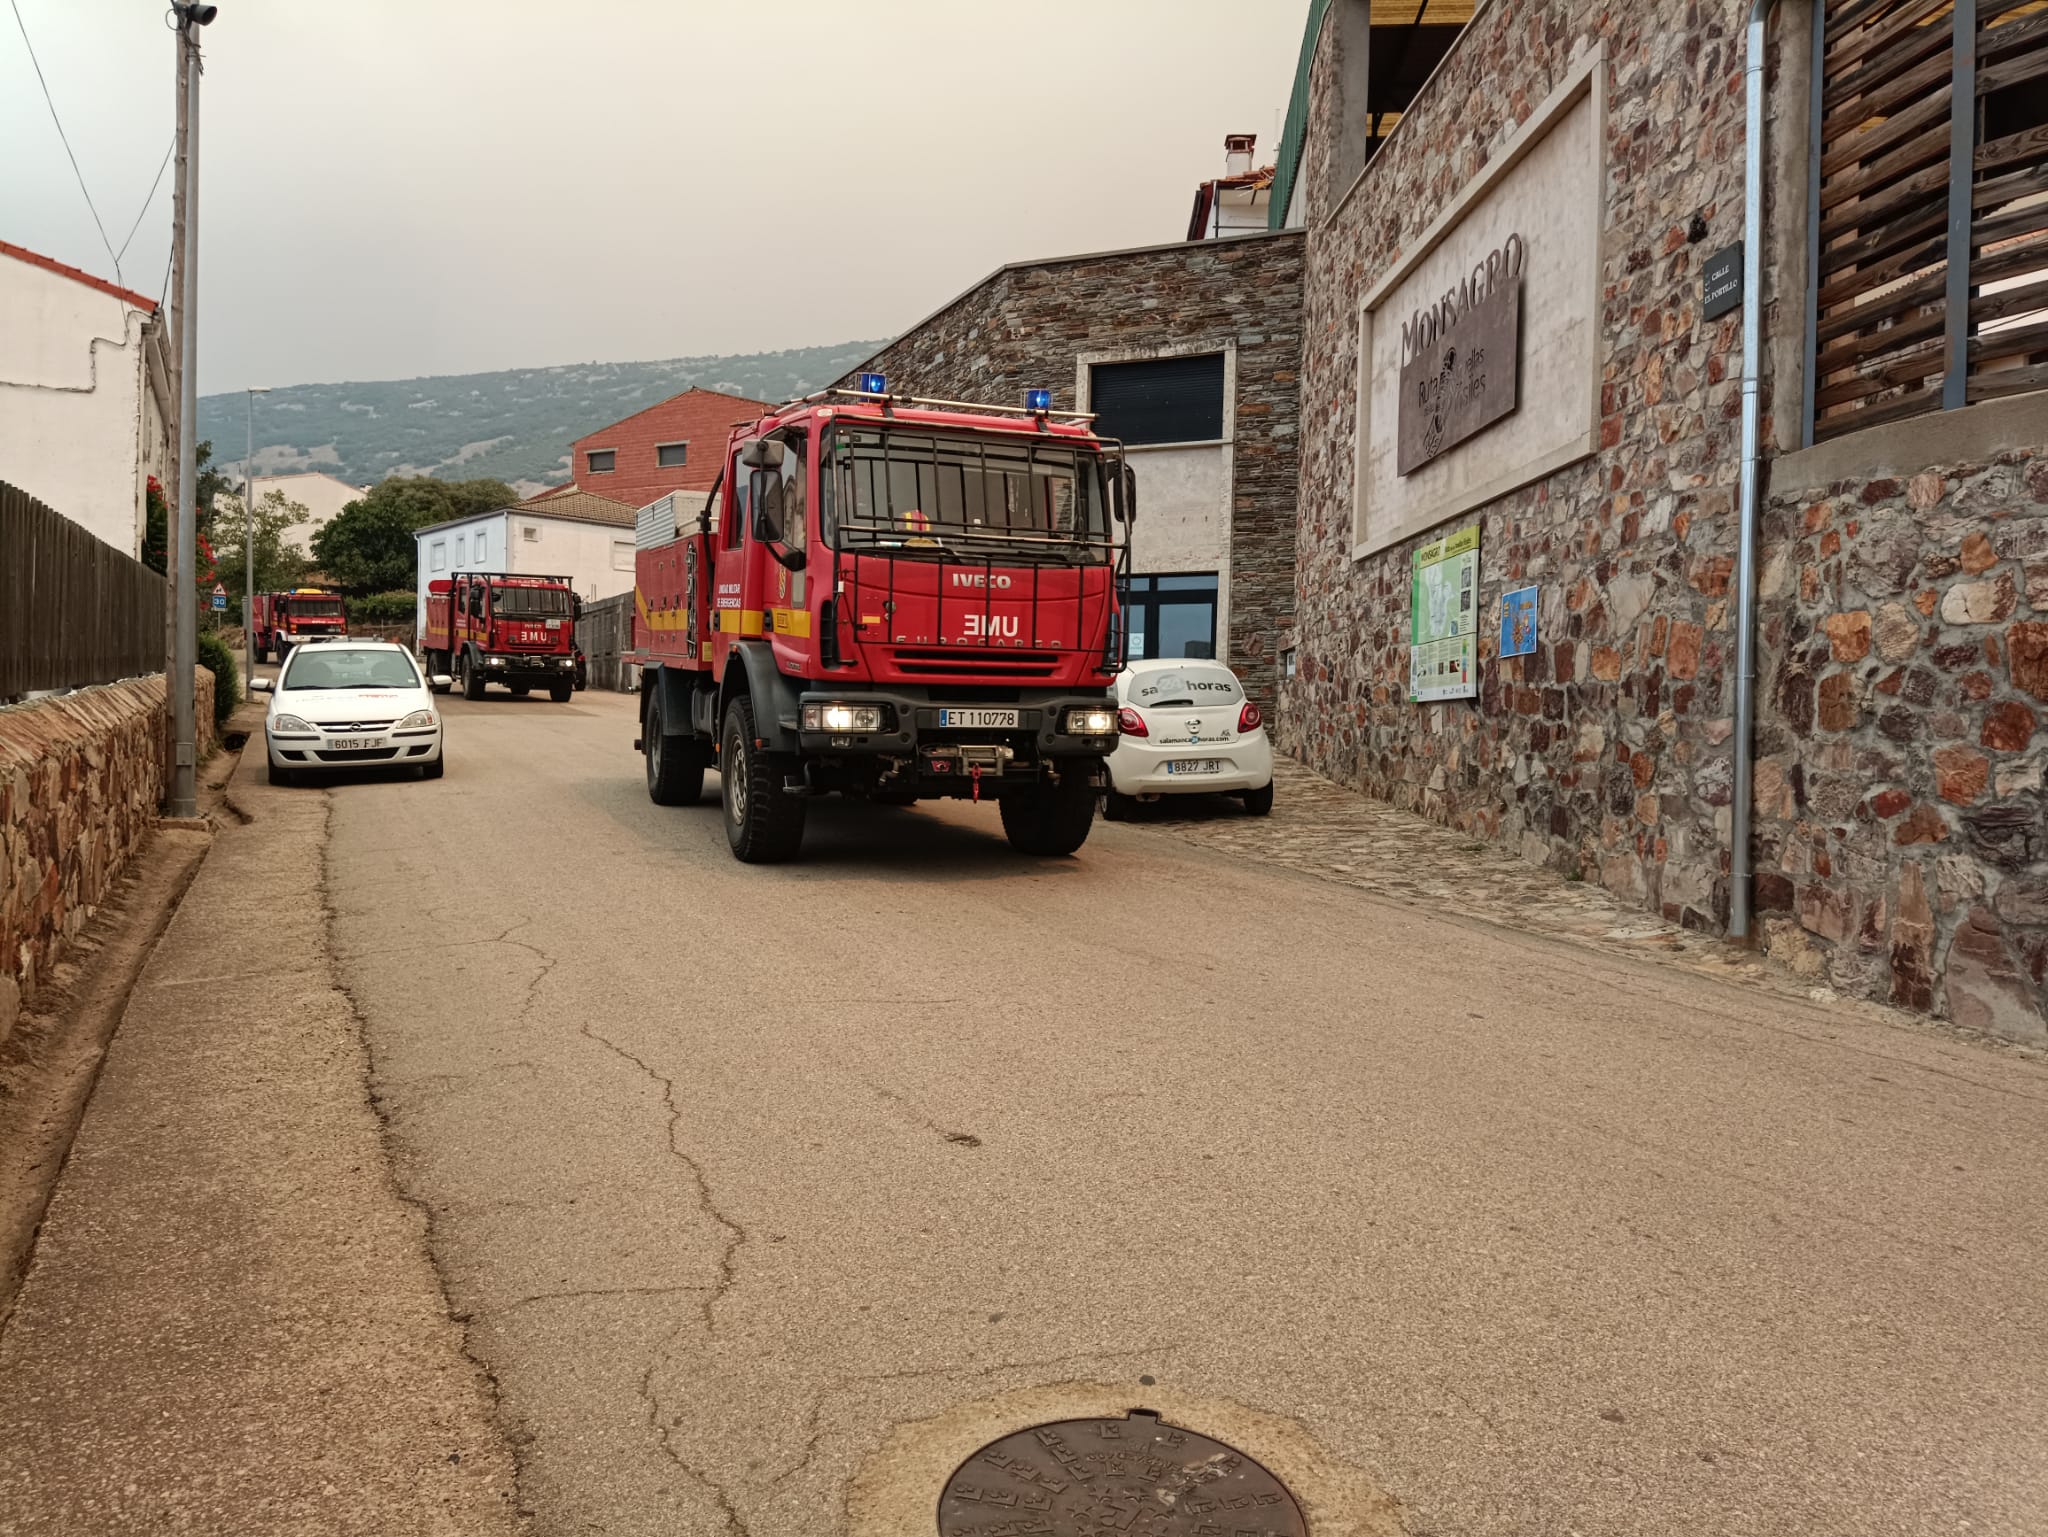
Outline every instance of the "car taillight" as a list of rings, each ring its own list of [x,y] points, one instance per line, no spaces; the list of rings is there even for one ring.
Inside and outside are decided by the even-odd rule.
[[[1263,716],[1256,704],[1247,700],[1241,708],[1237,729],[1241,733],[1247,733],[1260,728],[1263,723]]]
[[[1145,722],[1134,708],[1124,707],[1119,710],[1118,719],[1121,732],[1126,735],[1144,737],[1149,735]]]

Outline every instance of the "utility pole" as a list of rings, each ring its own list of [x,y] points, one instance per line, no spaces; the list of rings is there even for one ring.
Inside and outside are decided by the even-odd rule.
[[[176,582],[177,556],[174,547],[178,536],[184,488],[176,446],[181,444],[184,416],[182,387],[184,310],[183,271],[187,137],[187,85],[189,57],[182,27],[173,30],[176,58],[176,173],[174,178],[171,271],[167,299],[170,315],[168,338],[173,452],[166,476],[167,525],[165,530],[166,582]],[[167,684],[175,679],[177,620],[175,593],[165,605],[164,659]]]
[[[180,51],[183,116],[181,127],[179,233],[179,429],[173,605],[175,618],[171,684],[174,748],[170,809],[172,817],[188,818],[197,815],[195,701],[196,639],[196,509],[197,259],[201,60],[195,29],[212,23],[219,9],[213,4],[182,3],[174,5]]]
[[[255,496],[253,484],[253,399],[255,394],[268,392],[268,387],[248,387],[247,392],[247,439],[245,455],[243,496],[245,529],[245,589],[242,612],[245,635],[245,680],[253,678],[256,658],[253,642],[253,533],[255,518]]]

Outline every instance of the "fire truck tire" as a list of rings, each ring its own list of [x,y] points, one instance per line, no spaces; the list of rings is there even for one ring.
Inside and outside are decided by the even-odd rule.
[[[573,694],[573,683],[556,683],[550,685],[549,693],[552,701],[557,703],[568,702]]]
[[[756,725],[751,700],[742,696],[731,703],[725,716],[721,762],[722,803],[729,844],[734,855],[745,863],[770,863],[788,860],[798,852],[804,833],[807,805],[803,799],[784,794],[783,783],[796,764],[793,755],[770,752],[756,746]]]
[[[690,736],[665,733],[658,691],[650,700],[644,731],[647,787],[650,800],[662,806],[695,805],[701,799],[707,754],[697,740]]]
[[[469,657],[465,655],[461,660],[459,674],[464,698],[471,701],[480,700],[484,697],[485,680],[481,672],[473,666]]]
[[[1096,791],[1082,773],[1071,772],[1057,784],[1042,784],[1027,795],[1007,794],[998,803],[1007,839],[1018,852],[1035,856],[1063,856],[1075,852],[1086,840],[1095,816]]]

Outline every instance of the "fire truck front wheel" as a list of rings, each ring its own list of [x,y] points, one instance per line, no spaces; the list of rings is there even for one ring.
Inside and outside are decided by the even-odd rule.
[[[645,745],[647,790],[652,802],[666,806],[693,805],[700,801],[707,753],[694,736],[666,734],[661,711],[659,691],[650,698],[643,734]]]
[[[474,666],[472,657],[465,655],[460,660],[459,673],[463,697],[467,700],[481,700],[484,696],[485,680],[481,671]]]
[[[1002,823],[1009,842],[1018,852],[1035,856],[1063,856],[1073,853],[1086,841],[1095,816],[1096,791],[1086,774],[1072,769],[1056,783],[1043,782],[1026,794],[1008,793],[998,801]]]
[[[758,746],[753,704],[744,696],[730,703],[725,717],[720,764],[724,816],[730,849],[743,863],[785,862],[797,853],[803,837],[807,809],[805,800],[784,793],[784,781],[797,765],[792,754],[770,752]]]

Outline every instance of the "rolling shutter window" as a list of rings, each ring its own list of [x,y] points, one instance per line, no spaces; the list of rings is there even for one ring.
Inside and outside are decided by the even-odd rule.
[[[1131,444],[1217,441],[1223,437],[1224,356],[1220,353],[1093,366],[1090,404],[1097,417],[1094,428],[1103,435]]]

